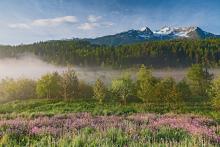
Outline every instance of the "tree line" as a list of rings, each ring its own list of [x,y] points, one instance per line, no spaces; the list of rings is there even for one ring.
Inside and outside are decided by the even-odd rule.
[[[130,73],[123,73],[120,78],[112,80],[111,85],[106,85],[99,77],[94,84],[88,84],[78,79],[76,72],[70,68],[61,74],[56,72],[43,75],[40,79],[36,80],[24,79],[3,79],[0,83],[0,99],[3,100],[28,99],[38,98],[45,99],[60,99],[68,101],[70,100],[85,99],[90,99],[97,100],[97,102],[101,104],[110,101],[115,101],[126,105],[130,99],[134,99],[139,100],[143,103],[168,104],[179,104],[187,102],[211,102],[216,109],[220,109],[220,78],[214,80],[212,75],[200,64],[194,64],[189,70],[185,78],[178,82],[171,78],[157,78],[152,75],[151,69],[143,65],[140,68],[136,76],[136,80],[132,80]]]
[[[139,66],[143,64],[147,66],[160,67],[188,67],[194,64],[198,64],[198,63],[206,65],[213,66],[219,65],[220,53],[220,39],[208,39],[204,40],[181,40],[159,41],[153,41],[138,43],[127,45],[115,46],[97,45],[91,44],[88,42],[80,40],[68,40],[50,41],[34,43],[35,44],[12,46],[0,46],[0,58],[7,57],[16,57],[25,53],[30,53],[35,55],[46,61],[54,64],[65,65],[97,66],[127,67],[134,66]]]

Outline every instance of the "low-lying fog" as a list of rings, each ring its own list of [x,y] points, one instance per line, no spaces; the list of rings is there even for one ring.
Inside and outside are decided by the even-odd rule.
[[[12,78],[18,78],[23,77],[28,78],[37,79],[42,75],[49,72],[54,72],[56,71],[60,73],[61,73],[68,68],[66,67],[57,66],[50,64],[49,64],[39,59],[34,56],[22,56],[24,57],[16,58],[10,58],[0,59],[0,79],[7,78],[5,77]],[[80,79],[84,80],[89,83],[94,82],[97,78],[101,78],[106,82],[108,82],[115,78],[119,77],[123,71],[119,70],[115,70],[104,68],[106,69],[96,68],[89,68],[73,67],[77,73],[79,78]],[[154,76],[159,77],[168,77],[170,76],[177,80],[180,80],[185,76],[187,69],[165,69],[163,70],[153,70],[153,72]],[[216,75],[214,76],[220,75],[220,69],[213,69],[212,72]],[[132,74],[135,75],[136,71],[131,71]]]

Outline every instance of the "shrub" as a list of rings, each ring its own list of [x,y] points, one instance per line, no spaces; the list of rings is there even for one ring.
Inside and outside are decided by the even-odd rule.
[[[189,85],[193,95],[198,96],[207,96],[207,92],[209,88],[211,81],[213,77],[213,75],[208,73],[208,71],[203,69],[203,66],[199,64],[194,64],[189,70],[187,74],[187,81]]]
[[[21,78],[22,79],[13,80],[15,79],[3,79],[0,84],[0,98],[3,100],[22,99],[35,98],[36,94],[35,92],[36,86],[36,82],[33,80]]]
[[[121,101],[125,104],[127,103],[127,98],[132,95],[134,94],[134,85],[131,78],[129,74],[125,74],[119,79],[113,80],[112,83],[111,88],[113,93],[115,93],[117,97],[118,96],[120,99],[121,97]]]
[[[93,90],[92,86],[88,84],[83,81],[79,81],[79,88],[78,97],[81,98],[92,98],[93,94]]]
[[[156,85],[155,91],[156,101],[158,103],[164,102],[165,103],[177,103],[181,102],[181,98],[180,93],[177,89],[175,81],[171,78],[167,78],[162,80]]]
[[[213,81],[211,85],[210,91],[210,95],[212,98],[212,104],[216,109],[220,110],[220,76],[219,78]]]
[[[103,103],[104,100],[106,95],[106,89],[104,84],[100,79],[96,79],[98,80],[96,81],[94,86],[93,89],[94,97],[100,102],[98,103]]]
[[[56,73],[49,73],[45,75],[42,76],[40,80],[37,81],[36,94],[37,92],[38,97],[43,98],[56,98],[60,97],[61,86],[60,85],[61,77],[58,73],[54,72]]]
[[[192,95],[191,94],[190,88],[186,81],[185,80],[181,80],[177,85],[176,88],[177,86],[177,90],[180,94],[180,97],[185,101],[189,101]]]
[[[155,90],[156,80],[152,75],[151,70],[147,69],[144,65],[142,65],[137,74],[137,96],[143,100],[145,102],[152,102],[153,98],[154,100],[155,94]]]
[[[63,74],[61,76],[61,94],[65,100],[72,98],[76,98],[78,96],[79,88],[79,81],[75,71],[72,69],[68,68],[68,70],[63,72]]]

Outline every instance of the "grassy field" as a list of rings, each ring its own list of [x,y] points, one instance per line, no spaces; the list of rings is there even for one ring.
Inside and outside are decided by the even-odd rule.
[[[209,104],[197,103],[192,104],[170,105],[161,104],[161,105],[137,103],[138,102],[133,103],[131,102],[126,105],[114,102],[99,104],[94,100],[78,100],[72,101],[34,99],[30,100],[19,100],[5,103],[0,105],[0,145],[19,146],[219,146],[220,140],[219,121],[220,123],[220,112],[214,110]]]
[[[156,113],[163,114],[167,113],[186,114],[191,113],[209,117],[215,119],[216,121],[220,121],[220,112],[213,109],[209,104],[205,103],[189,103],[172,105],[166,104],[160,104],[162,105],[154,104],[150,104],[136,103],[138,102],[133,103],[131,102],[126,105],[121,104],[116,102],[109,102],[101,104],[97,103],[97,101],[91,99],[89,100],[81,100],[69,101],[57,100],[35,99],[30,100],[18,100],[2,104],[0,108],[0,114],[1,118],[8,117],[16,117],[20,116],[25,117],[34,117],[40,115],[44,115],[51,116],[57,114],[61,114],[81,112],[88,112],[94,115],[126,115],[136,113]]]

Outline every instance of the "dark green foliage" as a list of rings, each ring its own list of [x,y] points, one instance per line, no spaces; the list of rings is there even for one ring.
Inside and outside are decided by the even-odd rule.
[[[180,103],[182,100],[181,94],[180,91],[179,92],[176,85],[176,81],[175,83],[174,79],[170,78],[165,78],[167,79],[164,79],[157,83],[157,85],[155,87],[155,99],[154,99],[156,103]]]
[[[217,109],[215,110],[220,110],[220,76],[219,78],[214,80],[211,85],[210,92],[210,96],[212,99],[212,105]]]
[[[208,95],[208,91],[210,87],[209,87],[211,83],[211,81],[213,77],[213,75],[209,74],[207,70],[203,68],[204,67],[200,64],[194,64],[189,70],[187,74],[187,81],[189,85],[193,95],[198,96],[206,96]]]
[[[161,67],[184,67],[189,66],[194,63],[204,63],[208,65],[219,65],[220,55],[220,39],[210,39],[208,40],[184,40],[162,41],[156,41],[146,42],[129,45],[118,46],[116,47],[100,45],[93,45],[85,41],[73,40],[53,41],[41,42],[28,45],[10,46],[0,46],[0,57],[17,57],[25,53],[31,53],[51,63],[58,64],[68,65],[69,64],[73,65],[92,66],[106,66],[110,65],[114,67],[123,67],[134,66],[144,64],[148,66]]]
[[[78,98],[79,98],[83,99],[81,98],[91,99],[93,96],[93,87],[89,84],[88,84],[83,81],[79,81],[79,87]]]
[[[180,96],[183,100],[187,102],[188,101],[190,101],[190,99],[192,96],[190,88],[186,81],[187,80],[182,80],[175,86],[177,86],[177,90],[180,94]]]

